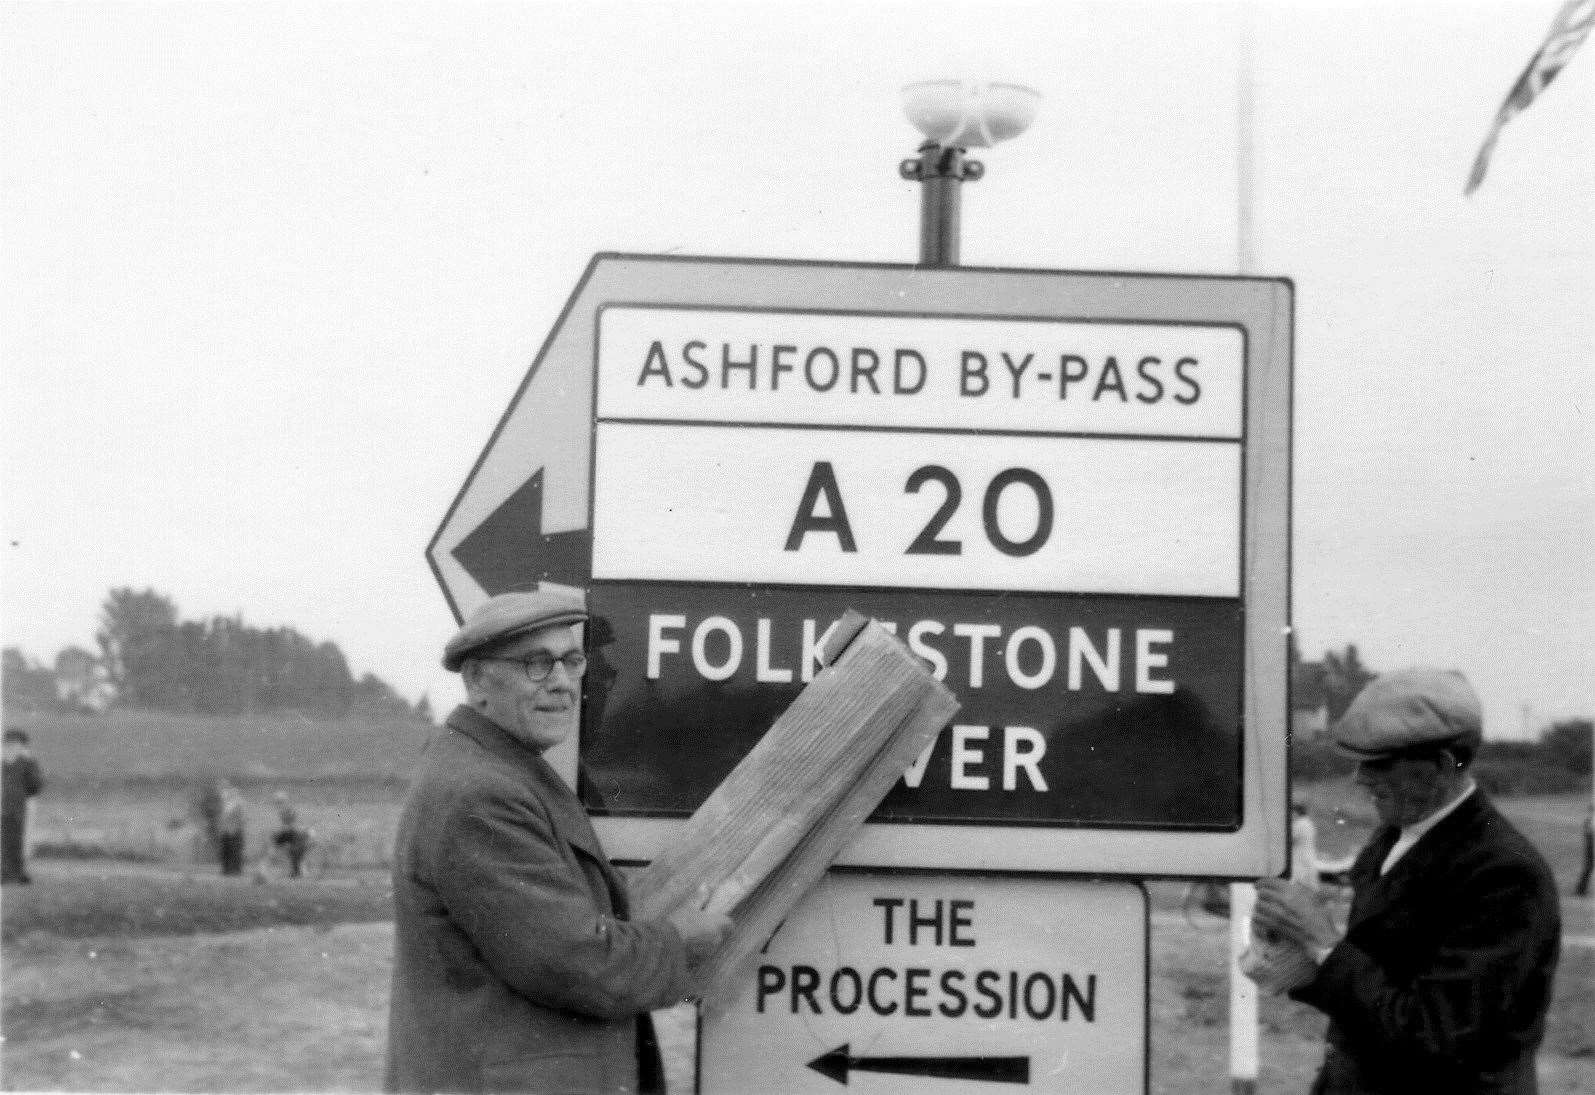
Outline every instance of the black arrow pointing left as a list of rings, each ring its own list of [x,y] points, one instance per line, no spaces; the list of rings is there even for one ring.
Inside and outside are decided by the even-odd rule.
[[[472,577],[490,596],[514,590],[531,590],[539,581],[551,581],[567,585],[584,586],[591,570],[590,531],[583,529],[547,534],[543,533],[543,469],[538,470],[454,548],[452,554]]]
[[[808,1067],[845,1086],[852,1070],[972,1081],[1028,1085],[1031,1060],[1026,1056],[909,1057],[903,1056],[855,1057],[850,1055],[850,1044],[844,1044],[807,1063]]]

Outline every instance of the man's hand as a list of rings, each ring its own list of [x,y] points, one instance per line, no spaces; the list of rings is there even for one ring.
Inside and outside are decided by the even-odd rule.
[[[722,913],[704,910],[690,906],[678,909],[668,915],[667,919],[681,938],[686,950],[689,962],[697,964],[711,957],[724,941],[733,926],[730,918]]]
[[[1327,911],[1321,907],[1312,891],[1297,883],[1275,878],[1263,878],[1256,883],[1257,900],[1254,912],[1254,925],[1264,933],[1273,933],[1302,947],[1308,954],[1315,955],[1336,945],[1341,937]]]
[[[1265,992],[1271,994],[1281,994],[1311,982],[1317,974],[1318,967],[1311,956],[1294,942],[1275,937],[1273,941],[1260,939],[1254,930],[1252,942],[1239,958],[1239,969]]]

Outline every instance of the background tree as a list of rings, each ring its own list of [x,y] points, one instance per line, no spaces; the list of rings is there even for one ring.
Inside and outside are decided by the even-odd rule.
[[[368,673],[362,676],[355,689],[354,708],[364,714],[372,716],[413,716],[414,710],[408,702],[386,683],[372,674]]]
[[[1325,671],[1322,663],[1303,661],[1295,635],[1293,632],[1288,639],[1288,667],[1292,708],[1298,710],[1316,710],[1325,705]]]
[[[1586,718],[1576,718],[1556,722],[1542,734],[1540,741],[1540,752],[1546,763],[1566,769],[1577,774],[1588,776],[1592,771],[1592,753],[1595,749],[1595,741],[1591,740],[1595,732],[1595,723]]]
[[[1348,644],[1342,654],[1326,650],[1322,664],[1324,698],[1329,722],[1331,726],[1341,717],[1364,686],[1376,677],[1361,663],[1357,648],[1354,644]]]
[[[60,651],[55,658],[53,677],[56,697],[62,709],[80,713],[92,713],[102,711],[113,695],[105,678],[100,661],[94,654],[78,646],[70,646]]]
[[[171,599],[149,588],[139,593],[129,586],[111,590],[101,610],[100,628],[96,635],[107,673],[120,702],[128,706],[167,710],[184,710],[193,708],[182,682],[186,664],[176,607]]]
[[[140,592],[127,587],[111,590],[102,609],[98,638],[104,664],[122,705],[145,709],[217,715],[293,712],[324,718],[344,717],[356,703],[389,715],[410,707],[384,682],[370,675],[356,685],[343,652],[332,642],[317,643],[289,626],[265,629],[248,626],[240,615],[214,617],[205,621],[181,621],[173,600],[151,589]]]
[[[7,716],[18,714],[57,710],[58,703],[53,672],[49,669],[36,664],[17,647],[8,645],[0,654],[0,682],[3,686],[0,701]]]

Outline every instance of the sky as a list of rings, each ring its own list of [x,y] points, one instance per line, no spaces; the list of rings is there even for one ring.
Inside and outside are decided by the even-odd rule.
[[[601,251],[911,263],[918,259],[918,190],[896,174],[918,139],[899,108],[902,85],[934,77],[1019,81],[1043,94],[1029,132],[984,154],[986,178],[964,187],[962,262],[974,266],[1288,276],[1296,287],[1292,617],[1306,656],[1353,642],[1374,670],[1421,662],[1461,668],[1481,691],[1490,736],[1516,736],[1560,717],[1595,715],[1595,502],[1591,416],[1595,363],[1595,45],[1505,131],[1483,189],[1464,199],[1461,185],[1498,104],[1547,30],[1558,4],[848,4],[8,4],[0,9],[0,492],[0,638],[42,660],[71,643],[90,648],[105,592],[123,584],[168,593],[186,620],[227,613],[339,643],[353,665],[445,710],[461,692],[436,659],[455,623],[422,554],[593,254]],[[1242,138],[1246,81],[1255,108]]]

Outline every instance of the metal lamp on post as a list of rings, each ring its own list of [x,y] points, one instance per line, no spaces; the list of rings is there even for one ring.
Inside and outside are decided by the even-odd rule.
[[[1038,92],[1022,85],[1003,83],[973,83],[951,79],[912,83],[902,90],[905,115],[926,138],[915,157],[900,162],[901,177],[922,183],[920,266],[951,267],[959,264],[961,184],[983,177],[984,164],[966,157],[969,148],[986,148],[1023,133],[1033,121],[1041,100]]]

